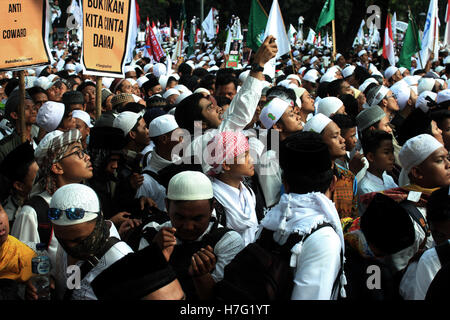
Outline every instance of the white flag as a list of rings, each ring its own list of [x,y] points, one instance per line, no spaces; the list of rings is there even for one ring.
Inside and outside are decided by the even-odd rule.
[[[291,49],[289,40],[286,31],[281,13],[281,11],[277,0],[273,0],[272,6],[269,15],[264,36],[264,40],[270,35],[275,36],[278,50],[276,57],[272,59],[266,64],[264,69],[264,73],[268,75],[273,79],[275,76],[275,67],[276,59],[290,52]]]
[[[292,45],[293,44],[295,43],[295,39],[294,34],[297,33],[296,29],[294,28],[292,24],[291,23],[289,29],[288,33],[288,37]]]
[[[394,45],[397,37],[397,21],[396,12],[394,12],[392,20],[392,28],[394,43]]]
[[[313,45],[314,44],[314,40],[316,33],[315,35],[315,31],[310,28],[306,41],[306,43]]]
[[[426,64],[429,59],[431,53],[434,52],[434,61],[437,61],[438,57],[439,49],[439,30],[438,7],[438,0],[430,0],[430,2],[426,20],[421,45],[422,45],[422,49],[420,53],[421,59],[421,68],[425,68]]]
[[[125,63],[128,63],[132,61],[134,57],[133,52],[136,47],[136,41],[138,33],[137,19],[136,12],[136,7],[135,0],[131,0],[130,5],[130,13],[129,30],[129,34],[127,46],[125,59]]]
[[[214,14],[214,8],[211,8],[208,15],[204,21],[202,23],[203,30],[204,30],[206,34],[209,39],[213,39],[215,36],[216,32]]]
[[[232,38],[232,33],[230,29],[227,32],[227,38],[225,47],[225,51],[223,51],[227,54],[229,54]]]
[[[364,31],[363,26],[364,28],[365,23],[364,19],[363,19],[360,25],[356,38],[355,37],[353,45],[354,47],[356,43],[360,44],[364,44]]]

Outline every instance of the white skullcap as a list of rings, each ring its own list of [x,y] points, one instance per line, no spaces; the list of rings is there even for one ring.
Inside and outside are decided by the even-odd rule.
[[[52,101],[46,101],[40,108],[37,115],[36,120],[36,124],[43,129],[48,132],[54,131],[62,121],[65,111],[65,107],[63,103],[60,103]]]
[[[437,94],[436,102],[439,104],[444,102],[450,100],[450,89],[446,89],[441,91]]]
[[[299,73],[302,74],[303,74],[303,73],[306,69],[306,67],[302,67],[299,69]]]
[[[425,98],[429,97],[434,101],[436,101],[437,95],[437,94],[431,91],[423,91],[418,97],[416,101],[415,107],[418,108],[419,108],[425,113],[427,113],[429,110],[428,102]]]
[[[207,55],[205,55],[202,59],[202,61],[208,62],[209,60],[210,62],[210,57]]]
[[[75,73],[78,74],[82,71],[83,71],[83,66],[80,64],[76,64]]]
[[[444,59],[443,63],[444,65],[449,64],[450,64],[450,55],[449,55]]]
[[[45,66],[40,66],[35,68],[36,73],[36,77],[37,76],[39,77],[41,72],[48,67],[50,66],[48,65],[43,65]]]
[[[211,72],[212,72],[220,70],[220,68],[219,67],[215,65],[216,66],[213,66],[206,71]]]
[[[356,68],[355,66],[348,66],[346,67],[342,70],[342,74],[344,78],[348,78],[349,77],[353,74]]]
[[[323,133],[322,132],[325,128],[332,120],[323,114],[319,113],[314,116],[308,121],[306,123],[304,126],[303,131],[305,132],[312,131],[310,132],[315,132],[319,134]]]
[[[418,87],[418,94],[420,95],[422,92],[427,91],[432,91],[434,87],[436,82],[434,79],[430,78],[422,78],[419,80]]]
[[[420,78],[419,76],[414,76],[410,75],[403,78],[403,80],[410,86],[417,86]]]
[[[149,80],[146,76],[142,76],[138,78],[137,81],[137,82],[139,86],[139,88],[141,88],[145,82],[149,81]]]
[[[161,86],[163,91],[167,90],[166,89],[167,84],[169,76],[168,76],[164,74],[159,77],[159,83]]]
[[[204,93],[208,95],[210,95],[210,91],[204,88],[200,88],[202,87],[198,88],[192,93]]]
[[[180,95],[180,92],[177,90],[173,88],[172,88],[168,90],[163,94],[163,98],[166,99],[172,95]]]
[[[296,57],[301,53],[297,50],[295,50],[293,53],[293,57]]]
[[[282,87],[288,88],[288,86],[292,83],[287,79],[284,80],[278,83],[279,86],[284,86]]]
[[[317,70],[313,69],[311,69],[303,76],[303,80],[308,81],[314,83],[316,82],[319,77],[318,72]]]
[[[335,61],[339,61],[337,60],[343,55],[339,53],[338,53],[335,58]]]
[[[64,68],[64,70],[69,71],[74,71],[76,70],[76,66],[74,64],[68,63],[67,63]]]
[[[151,138],[160,136],[164,134],[168,133],[178,128],[179,127],[176,121],[174,116],[166,114],[161,116],[157,117],[150,122],[149,127],[149,135]]]
[[[398,71],[398,68],[394,66],[391,66],[387,68],[384,73],[385,78],[388,80]]]
[[[401,82],[397,82],[395,85],[391,86],[390,90],[395,94],[397,102],[401,111],[404,109],[411,95],[411,90],[407,84],[406,82],[402,81]]]
[[[161,63],[157,63],[153,68],[153,73],[158,79],[161,75],[165,75],[167,71],[167,70],[165,65]]]
[[[400,67],[398,68],[401,74],[403,75],[403,74],[407,69],[408,71],[408,69],[404,67]]]
[[[339,98],[335,97],[326,97],[319,101],[317,112],[323,114],[328,117],[337,112],[343,105],[343,103]]]
[[[119,128],[124,132],[124,136],[126,136],[137,123],[138,119],[140,118],[140,114],[133,112],[128,111],[124,111],[119,114],[114,120],[113,125],[114,128]]]
[[[149,63],[145,65],[143,69],[144,73],[147,73],[152,67],[153,69],[153,64],[151,63]]]
[[[312,64],[319,60],[317,56],[315,56],[310,60],[310,64]]]
[[[141,100],[142,100],[142,98],[134,94],[131,94],[133,99],[134,99],[134,102],[137,103]],[[146,111],[142,110],[143,113],[146,113],[144,112]]]
[[[190,60],[185,63],[187,64],[193,69],[195,69],[195,65],[193,61]]]
[[[336,76],[335,71],[329,72],[328,71],[321,77],[320,82],[320,83],[327,82],[331,82],[337,79]]]
[[[127,78],[124,80],[128,80],[126,81],[130,82],[131,86],[135,86],[133,85],[137,84],[137,81],[132,78]]]
[[[68,219],[66,214],[64,211],[57,220],[50,220],[54,225],[65,226],[75,225],[96,219],[100,213],[100,204],[97,195],[93,189],[85,185],[74,183],[65,185],[56,190],[51,199],[49,208],[54,208],[62,210],[76,208],[85,210],[83,218],[72,220]]]
[[[271,129],[274,124],[281,118],[283,114],[289,106],[293,106],[293,103],[285,101],[279,98],[274,98],[262,109],[260,114],[259,119],[266,129]]]
[[[132,66],[128,65],[124,67],[124,72],[126,75],[126,73],[135,71],[135,68]]]
[[[72,117],[75,118],[82,120],[89,128],[92,128],[91,120],[90,116],[87,112],[80,110],[73,110],[72,113]]]
[[[369,104],[369,101],[367,101],[368,104],[372,106],[378,105],[385,97],[389,91],[389,89],[388,88],[384,86],[380,86],[380,87],[376,93],[372,98],[372,100]],[[371,92],[372,89],[368,91]]]
[[[244,83],[248,76],[250,72],[250,70],[245,70],[247,71],[243,71],[239,76],[239,80],[242,82],[240,83]]]
[[[301,80],[299,76],[294,74],[289,74],[291,75],[288,75],[286,79],[290,79],[289,80],[293,79],[298,81],[300,85],[302,84]]]
[[[49,74],[51,75],[47,76],[47,79],[52,82],[56,81],[54,80],[60,77],[59,76],[55,74]]]
[[[36,86],[40,87],[45,90],[48,90],[53,84],[47,77],[43,76],[42,76],[38,78],[34,81],[34,86]]]
[[[180,103],[186,98],[192,94],[192,92],[190,91],[185,92],[181,93],[175,101],[175,105],[178,105]]]
[[[31,76],[36,76],[36,71],[33,69],[29,68],[28,70],[27,68],[28,75]]]
[[[185,92],[190,91],[187,87],[181,84],[179,84],[175,86],[174,89],[178,90],[180,93],[184,93]]]
[[[373,83],[377,85],[378,85],[378,81],[371,77],[371,78],[366,79],[359,87],[358,89],[359,91],[364,92],[371,83]]]
[[[412,168],[419,165],[423,162],[435,151],[443,146],[439,141],[432,136],[428,134],[421,134],[406,141],[399,153],[399,160],[402,166],[402,170],[399,179],[399,185],[402,186],[409,183],[408,175]]]
[[[186,201],[203,200],[207,200],[213,198],[213,190],[211,181],[206,175],[201,172],[197,171],[184,171],[179,173],[172,177],[169,183],[167,193],[167,198],[171,200],[182,200]]]
[[[197,64],[196,68],[200,68],[204,66],[206,63],[205,61],[201,61]]]
[[[111,85],[114,80],[114,78],[107,77],[103,77],[102,80],[102,85],[109,89]]]
[[[366,50],[362,50],[358,52],[358,57],[360,57],[365,54],[367,54],[367,51]]]

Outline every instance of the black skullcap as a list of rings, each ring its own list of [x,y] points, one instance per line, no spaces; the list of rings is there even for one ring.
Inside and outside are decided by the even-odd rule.
[[[0,173],[5,176],[12,182],[16,181],[20,176],[24,176],[27,174],[27,170],[26,166],[30,164],[34,159],[34,150],[30,143],[26,142],[13,149],[10,153],[9,152],[1,163],[0,168]]]
[[[17,89],[12,92],[9,96],[7,101],[5,104],[5,116],[10,119],[10,114],[13,112],[18,112],[19,105],[20,101],[20,91]],[[28,92],[26,90],[25,92],[25,100],[32,100],[32,99]]]
[[[84,82],[80,84],[77,88],[77,91],[82,92],[82,90],[89,86],[97,87],[96,86],[96,84],[90,81],[84,81]]]
[[[323,141],[321,135],[314,132],[298,132],[288,137],[281,143],[280,150],[280,165],[283,170],[289,174],[289,172],[295,172],[300,175],[309,176],[325,172],[331,169],[332,164],[331,163],[330,154],[327,146]]]
[[[413,223],[407,211],[391,198],[381,193],[377,193],[360,219],[360,227],[367,241],[386,254],[393,254],[402,250],[412,245],[415,240],[415,233]]]
[[[89,148],[96,149],[119,150],[123,149],[126,144],[126,139],[123,132],[120,128],[108,127],[96,127],[96,126],[90,129],[90,133]]]
[[[67,106],[69,106],[73,104],[84,104],[84,98],[83,94],[79,91],[68,91],[64,93],[62,99],[63,103]]]
[[[95,294],[99,300],[138,300],[155,291],[171,283],[176,279],[176,275],[174,271],[168,263],[158,246],[152,245],[136,252],[130,253],[110,266],[94,279],[91,284]]]
[[[398,141],[401,146],[409,139],[421,134],[431,134],[431,121],[430,113],[425,113],[419,108],[415,108],[410,114],[404,121],[398,131]]]
[[[145,107],[141,104],[134,102],[129,102],[125,104],[125,105],[118,108],[117,107],[117,112],[119,113],[127,111],[138,113],[140,113],[144,108]]]
[[[145,122],[146,122],[147,127],[148,127],[151,121],[159,116],[167,114],[167,113],[164,109],[157,107],[153,107],[155,108],[150,108],[146,109],[146,111],[143,117]]]

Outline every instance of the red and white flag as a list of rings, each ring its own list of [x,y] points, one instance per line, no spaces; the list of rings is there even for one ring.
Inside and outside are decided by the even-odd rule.
[[[389,13],[387,16],[385,34],[383,46],[383,57],[389,61],[390,65],[395,66],[395,58],[394,43],[393,36],[391,19]]]
[[[450,0],[448,0],[446,11],[445,19],[446,25],[444,39],[443,45],[447,47],[450,46],[450,13],[449,9],[450,5]]]
[[[147,25],[146,36],[146,48],[149,55],[155,60],[159,62],[161,58],[165,56],[165,54],[161,47],[159,42],[153,31],[153,29],[148,26]]]

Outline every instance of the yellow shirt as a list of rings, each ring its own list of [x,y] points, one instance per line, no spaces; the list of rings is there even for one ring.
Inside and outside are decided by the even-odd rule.
[[[32,277],[31,260],[37,254],[32,249],[9,234],[7,239],[0,248],[0,278],[5,278],[14,280],[20,282],[26,282]]]

